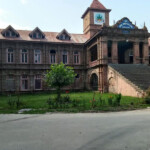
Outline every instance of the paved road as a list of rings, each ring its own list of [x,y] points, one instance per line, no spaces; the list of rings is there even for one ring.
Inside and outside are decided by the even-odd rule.
[[[57,114],[35,115],[0,115],[0,150],[150,150],[150,110],[142,110],[138,111],[125,112],[111,113],[84,114]]]

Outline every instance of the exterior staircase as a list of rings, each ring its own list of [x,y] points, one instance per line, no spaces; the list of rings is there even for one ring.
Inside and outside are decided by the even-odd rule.
[[[145,92],[149,87],[150,89],[150,66],[142,64],[109,64],[108,67],[109,67],[115,71],[119,75],[123,77],[125,81],[137,90],[137,91],[141,91]]]

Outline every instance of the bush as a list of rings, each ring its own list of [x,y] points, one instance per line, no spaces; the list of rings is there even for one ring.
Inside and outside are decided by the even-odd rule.
[[[117,94],[116,96],[115,94],[114,102],[114,106],[120,106],[122,95],[121,94]]]
[[[113,105],[113,99],[111,95],[108,99],[108,105],[111,106]]]
[[[145,99],[144,99],[146,104],[150,104],[150,88],[146,91],[146,95]]]

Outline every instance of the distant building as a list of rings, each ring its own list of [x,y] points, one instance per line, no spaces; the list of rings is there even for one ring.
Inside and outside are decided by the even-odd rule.
[[[82,16],[83,22],[83,30],[84,34],[73,34],[69,33],[64,28],[60,33],[50,32],[43,32],[37,26],[33,31],[21,30],[16,30],[11,26],[9,26],[5,29],[0,29],[1,34],[0,35],[0,92],[13,91],[35,91],[48,90],[42,79],[45,72],[49,69],[51,64],[59,63],[62,62],[67,65],[72,66],[77,74],[74,84],[69,87],[69,89],[84,90],[82,89],[94,90],[98,90],[102,92],[107,92],[122,93],[123,95],[138,96],[140,97],[150,85],[150,67],[147,66],[150,64],[150,50],[148,41],[149,35],[148,31],[145,25],[141,30],[127,18],[123,18],[117,22],[112,26],[109,25],[109,14],[111,10],[106,8],[97,0],[93,0],[92,4],[87,9]],[[142,72],[138,73],[139,70],[141,66]],[[134,68],[136,72],[133,75]],[[134,76],[136,81],[134,83]],[[144,64],[146,65],[139,65]]]

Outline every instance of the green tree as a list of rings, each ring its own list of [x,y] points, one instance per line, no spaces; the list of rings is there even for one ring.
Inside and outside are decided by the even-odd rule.
[[[70,67],[66,66],[62,63],[59,64],[51,65],[50,69],[52,70],[48,71],[47,72],[47,73],[45,77],[46,77],[46,83],[47,83],[49,87],[56,88],[57,92],[57,101],[60,102],[61,96],[61,89],[64,87],[69,85],[73,83],[76,75],[72,67]]]

